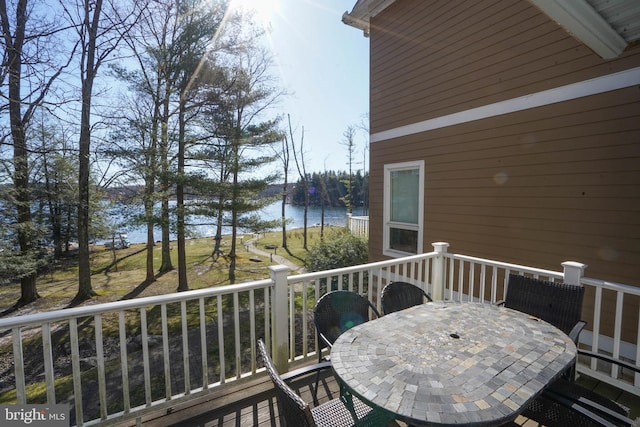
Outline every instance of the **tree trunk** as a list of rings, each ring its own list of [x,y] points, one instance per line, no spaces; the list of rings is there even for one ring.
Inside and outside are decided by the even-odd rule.
[[[305,178],[304,184],[305,194],[304,210],[303,221],[303,247],[306,251],[308,249],[307,238],[308,217],[309,197],[309,187],[308,182],[306,176]]]
[[[90,193],[89,189],[90,169],[90,142],[91,134],[90,125],[93,82],[97,71],[96,48],[98,33],[98,24],[100,19],[102,0],[96,0],[93,6],[93,16],[91,22],[85,22],[88,26],[85,30],[88,38],[86,48],[83,52],[83,61],[84,73],[82,80],[82,97],[79,154],[79,192],[78,215],[78,291],[73,301],[75,303],[82,302],[96,295],[91,284],[89,237],[89,205]]]
[[[82,95],[83,100],[79,149],[79,193],[78,216],[78,291],[74,299],[74,303],[85,301],[96,295],[92,287],[91,282],[89,238],[89,179],[90,135],[90,113],[91,93],[93,81],[93,75],[88,72],[86,80],[83,82]]]
[[[221,246],[222,236],[223,221],[224,211],[223,207],[224,197],[221,195],[218,199],[217,221],[215,237],[214,238],[214,247],[212,255],[214,261],[218,259],[219,255],[222,254]]]
[[[18,242],[22,256],[28,257],[33,249],[31,209],[29,182],[28,151],[26,146],[25,127],[22,117],[21,82],[21,56],[27,19],[26,0],[20,0],[17,6],[15,36],[12,44],[8,42],[6,49],[9,79],[9,112],[14,151],[14,182],[16,197],[15,203],[17,212],[18,232]],[[21,278],[21,296],[16,305],[24,305],[35,301],[39,296],[36,289],[36,270]]]
[[[168,138],[169,102],[169,95],[167,92],[164,102],[164,110],[161,123],[162,128],[161,135],[161,146],[160,150],[161,156],[160,160],[161,164],[160,170],[161,174],[160,180],[161,194],[161,228],[162,232],[161,255],[161,262],[160,273],[162,274],[173,270],[171,258],[170,230],[169,225],[169,194],[170,186],[169,182],[168,147]]]
[[[189,290],[187,278],[186,250],[185,241],[185,213],[184,196],[185,174],[185,127],[186,129],[184,110],[185,106],[182,100],[179,112],[179,131],[178,154],[178,164],[176,189],[177,217],[177,236],[178,258],[178,291],[184,291]]]
[[[282,205],[281,210],[282,232],[282,247],[286,249],[287,247],[287,240],[286,219],[286,215],[285,208],[286,210],[287,192],[287,173],[285,172],[283,188]]]
[[[229,280],[230,284],[235,284],[236,254],[236,241],[237,233],[238,211],[238,205],[237,207],[239,196],[238,188],[239,172],[239,148],[240,130],[238,129],[236,133],[236,137],[233,143],[233,168],[232,191],[231,214],[232,235],[231,238],[231,247],[229,255],[230,260],[229,269]],[[241,123],[240,119],[238,119],[238,123]]]
[[[146,277],[145,282],[150,283],[155,280],[154,263],[154,232],[153,209],[153,183],[147,182],[145,192],[145,211],[147,235],[146,256]]]

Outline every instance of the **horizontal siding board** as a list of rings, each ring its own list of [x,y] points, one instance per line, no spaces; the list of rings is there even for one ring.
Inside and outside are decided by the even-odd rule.
[[[411,24],[395,18],[398,27],[371,36],[371,130],[375,132],[458,111],[551,88],[629,68],[635,61],[633,52],[614,61],[603,62],[594,53],[571,37],[556,24],[526,2],[514,1],[492,2],[478,2],[472,7],[467,6],[470,2],[451,2],[447,13],[471,12],[474,24],[460,29],[455,23],[438,16],[432,18],[428,8],[422,7],[415,9],[389,7],[391,11],[411,10]],[[430,21],[426,24],[420,22],[420,18]]]
[[[573,208],[561,209],[547,205],[525,206],[509,205],[501,206],[498,210],[494,206],[482,205],[459,205],[447,203],[432,198],[428,198],[425,215],[425,223],[430,226],[431,221],[437,221],[439,214],[444,222],[450,214],[459,221],[464,220],[468,223],[478,225],[475,218],[486,218],[495,222],[505,224],[511,221],[521,221],[537,220],[546,222],[549,229],[555,230],[559,227],[551,222],[556,222],[562,225],[571,222],[577,225],[584,224],[590,228],[589,235],[597,235],[612,234],[612,229],[616,229],[615,235],[626,235],[635,239],[637,234],[631,232],[638,231],[638,213],[611,209],[600,209],[583,213]]]
[[[465,227],[470,227],[509,229],[533,231],[537,232],[542,231],[553,233],[567,233],[575,235],[582,235],[606,239],[610,237],[627,242],[625,247],[631,251],[640,252],[640,250],[629,237],[640,233],[640,224],[636,223],[628,226],[623,229],[615,224],[608,224],[597,221],[581,221],[580,215],[574,210],[549,210],[540,205],[534,208],[511,207],[505,210],[502,216],[493,212],[485,214],[480,210],[449,209],[434,201],[427,209],[429,227],[439,229]],[[615,219],[619,217],[619,212],[613,211],[601,211],[604,217],[608,214],[610,218]],[[516,217],[508,213],[517,213],[521,216]],[[552,235],[552,240],[556,239],[556,235]],[[550,219],[555,219],[551,223]]]
[[[549,56],[559,50],[564,51],[566,47],[548,50],[557,38],[556,27],[547,21],[537,22],[526,15],[520,22],[510,28],[500,29],[490,37],[483,35],[484,40],[475,40],[473,34],[484,34],[480,32],[470,34],[471,39],[464,39],[456,44],[449,38],[439,53],[429,49],[421,55],[417,52],[412,52],[405,61],[394,57],[400,53],[387,57],[385,52],[379,52],[385,61],[376,70],[374,82],[376,89],[392,92],[399,86],[405,88],[403,83],[408,82],[419,85],[421,80],[424,89],[438,88],[446,82],[459,80],[470,75],[476,75],[483,70],[512,59],[520,62],[531,63],[533,58],[526,58],[529,54]],[[528,34],[529,31],[537,35],[545,32],[549,33],[542,42]],[[522,42],[515,51],[513,45],[513,38],[520,35]],[[493,18],[498,22],[509,18],[494,14]],[[541,45],[545,47],[541,53],[534,50]],[[561,40],[571,40],[565,34]],[[430,46],[434,42],[427,36],[428,42]],[[451,36],[463,37],[454,32]],[[459,56],[453,56],[459,51]]]
[[[448,14],[436,16],[428,15],[420,15],[420,11],[413,11],[417,23],[407,22],[402,22],[398,27],[382,32],[381,36],[372,41],[375,45],[375,57],[384,58],[376,72],[376,79],[393,81],[398,75],[394,73],[399,71],[401,76],[407,70],[419,69],[428,61],[430,68],[426,71],[431,78],[432,73],[438,73],[441,67],[456,62],[452,59],[463,49],[462,55],[467,63],[472,63],[472,59],[483,59],[481,55],[477,54],[471,45],[475,42],[486,41],[488,34],[481,31],[473,32],[466,31],[456,26],[459,19],[465,17],[467,11],[480,24],[491,30],[497,24],[510,18],[510,14],[501,9],[492,14],[492,9],[486,9],[481,3],[467,2],[449,10]],[[535,24],[527,21],[526,16],[514,23],[526,26]],[[496,34],[501,38],[513,35],[492,31],[489,34]],[[408,42],[398,46],[397,38],[402,36]],[[472,52],[472,57],[465,56],[468,52]],[[472,5],[473,9],[469,11],[467,5]],[[479,50],[487,47],[478,45]],[[452,2],[452,7],[457,4]],[[393,78],[389,79],[391,73]]]
[[[519,199],[524,198],[535,204],[550,200],[561,198],[570,204],[575,203],[575,209],[580,206],[595,207],[611,204],[615,206],[619,203],[620,208],[626,208],[629,202],[640,204],[640,194],[633,194],[638,186],[632,184],[622,185],[611,188],[604,186],[586,186],[582,185],[570,186],[563,185],[560,181],[550,185],[543,186],[532,184],[525,186],[517,186],[512,184],[502,185],[494,183],[492,186],[476,187],[467,186],[454,188],[447,186],[436,188],[431,187],[426,190],[427,196],[443,199],[462,198],[469,202],[475,199],[507,199],[507,203],[511,202],[516,203]],[[525,205],[531,205],[528,201]],[[637,211],[640,216],[640,208]]]

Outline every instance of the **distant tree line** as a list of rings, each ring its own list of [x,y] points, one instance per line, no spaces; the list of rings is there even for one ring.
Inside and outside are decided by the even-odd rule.
[[[359,170],[351,176],[351,180],[348,172],[338,171],[315,172],[309,175],[309,206],[318,207],[334,207],[361,208],[368,209],[368,173],[362,174]],[[305,200],[304,187],[299,179],[291,193],[289,204],[297,206],[304,206]],[[351,182],[351,191],[349,191],[349,182]]]

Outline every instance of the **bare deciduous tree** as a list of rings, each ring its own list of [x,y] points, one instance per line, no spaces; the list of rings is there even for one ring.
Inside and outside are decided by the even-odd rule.
[[[61,1],[61,5],[77,33],[79,49],[80,49],[79,70],[81,86],[81,104],[79,150],[79,163],[78,238],[78,291],[72,303],[79,303],[95,295],[91,282],[89,240],[90,188],[91,109],[94,83],[100,67],[104,64],[118,47],[123,38],[127,35],[145,7],[142,2],[127,3],[114,0],[97,0],[89,2],[77,0],[75,4],[67,5],[65,1]]]
[[[33,266],[24,269],[20,275],[21,287],[21,296],[16,305],[20,306],[34,301],[39,297],[36,286],[37,272],[35,268],[33,248],[34,227],[31,215],[31,201],[29,177],[29,151],[26,131],[36,110],[41,107],[54,82],[70,62],[63,60],[63,64],[56,64],[46,53],[45,47],[53,49],[52,37],[64,30],[55,19],[37,16],[34,11],[36,7],[27,0],[18,0],[15,4],[15,11],[8,9],[6,0],[0,0],[0,23],[2,31],[2,53],[3,61],[0,74],[1,84],[8,88],[0,92],[9,96],[1,108],[9,113],[9,133],[13,146],[13,202],[17,215],[17,233],[21,262]],[[29,93],[22,93],[25,88]],[[66,58],[71,58],[73,53]]]

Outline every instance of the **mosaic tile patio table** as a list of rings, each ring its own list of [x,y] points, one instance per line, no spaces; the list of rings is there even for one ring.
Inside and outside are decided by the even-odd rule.
[[[442,426],[460,424],[478,426],[494,426],[514,420],[529,401],[537,395],[575,361],[576,347],[567,335],[548,323],[517,311],[488,304],[435,302],[412,307],[357,326],[342,334],[334,344],[331,351],[332,365],[336,374],[351,391],[372,405],[392,412],[400,420],[416,425]]]

